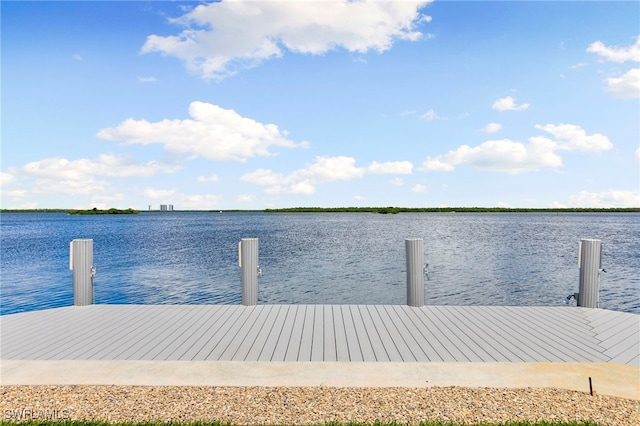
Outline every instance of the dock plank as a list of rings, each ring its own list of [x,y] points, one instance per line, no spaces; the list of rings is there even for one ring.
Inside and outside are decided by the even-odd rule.
[[[349,354],[349,360],[353,362],[364,361],[364,358],[355,325],[353,319],[351,305],[341,305],[340,310],[342,315],[342,319],[344,324],[348,350]]]
[[[336,361],[337,359],[336,341],[334,319],[333,313],[333,309],[331,305],[323,305],[324,331],[324,351],[322,359],[324,361]]]
[[[316,305],[314,314],[312,340],[310,361],[323,361],[324,359],[325,331],[324,316],[324,307],[321,305]]]
[[[281,305],[277,307],[277,315],[263,344],[259,348],[260,352],[257,356],[257,361],[272,361],[276,347],[284,331],[284,324],[288,315],[289,307],[288,305]]]
[[[272,361],[284,362],[286,358],[287,350],[290,343],[297,313],[299,305],[288,305],[287,308],[285,321],[283,322],[279,337],[270,359]]]
[[[385,361],[389,360],[379,338],[372,325],[368,314],[365,312],[364,318],[360,305],[351,305],[349,307],[354,326],[357,339],[364,362]],[[369,325],[369,332],[367,329],[367,325]]]
[[[346,362],[351,360],[350,357],[346,331],[341,306],[333,305],[331,307],[334,325],[334,330],[336,353],[336,360],[340,362]]]
[[[294,320],[294,324],[285,356],[285,361],[299,361],[299,354],[302,340],[302,336],[305,318],[308,305],[300,305],[298,308],[295,319]]]

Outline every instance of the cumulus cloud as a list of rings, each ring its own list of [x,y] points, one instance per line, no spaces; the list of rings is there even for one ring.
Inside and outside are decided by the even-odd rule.
[[[615,77],[607,78],[606,82],[608,90],[613,96],[620,98],[640,98],[640,68],[633,68],[620,77]]]
[[[413,193],[425,193],[428,191],[426,186],[421,184],[417,184],[413,186],[410,191]]]
[[[360,178],[367,173],[374,174],[411,174],[413,165],[407,161],[378,163],[374,161],[367,167],[357,167],[355,158],[343,156],[332,157],[318,156],[313,163],[294,171],[288,175],[277,173],[267,169],[258,169],[241,177],[242,181],[254,183],[260,185],[267,186],[266,192],[272,194],[282,193],[313,194],[316,189],[316,185],[336,181],[345,181]]]
[[[1,172],[0,175],[0,186],[5,186],[9,184],[15,180],[15,176],[13,174],[5,172]]]
[[[502,125],[498,123],[489,123],[482,129],[487,133],[495,133],[499,132],[502,128]]]
[[[166,173],[172,173],[180,169],[180,166],[153,161],[145,163],[135,163],[127,157],[110,154],[101,154],[94,160],[88,159],[70,160],[58,157],[48,158],[28,163],[21,169],[21,173],[30,176],[44,178],[83,181],[93,176],[123,177],[134,176],[141,176],[148,177],[161,172]]]
[[[86,159],[70,160],[59,157],[48,158],[28,163],[21,168],[12,169],[11,176],[21,176],[36,179],[31,189],[35,193],[55,193],[85,195],[105,191],[110,185],[108,181],[99,178],[110,177],[124,177],[137,176],[148,177],[158,173],[172,173],[180,169],[178,165],[167,164],[156,161],[152,161],[145,163],[137,163],[127,157],[110,154],[103,154],[94,159]]]
[[[527,143],[506,139],[486,141],[475,147],[463,145],[445,154],[434,157],[427,157],[422,166],[421,170],[429,172],[434,171],[453,171],[457,165],[469,165],[479,170],[503,172],[511,174],[536,171],[546,167],[556,168],[562,166],[562,158],[555,152],[560,150],[571,151],[597,152],[610,149],[612,145],[608,138],[601,134],[588,135],[581,127],[569,124],[548,125],[536,125],[535,128],[546,131],[554,136],[555,141],[544,136],[536,136],[529,138]]]
[[[201,183],[212,182],[219,182],[220,180],[219,176],[215,174],[212,174],[208,177],[202,175],[197,178],[197,182]]]
[[[390,183],[395,186],[403,186],[405,182],[404,181],[403,179],[398,177],[391,180]]]
[[[195,101],[189,105],[189,115],[194,119],[172,120],[165,119],[159,122],[150,122],[146,120],[136,120],[129,118],[116,127],[103,129],[98,132],[97,137],[107,140],[120,140],[127,144],[162,144],[167,151],[180,154],[191,154],[215,161],[244,161],[255,156],[272,156],[271,147],[295,148],[309,146],[306,142],[296,143],[287,139],[287,131],[281,131],[275,124],[264,124],[240,115],[233,110],[224,109],[216,105]]]
[[[603,60],[621,63],[629,61],[636,62],[640,62],[640,34],[636,39],[635,43],[626,47],[616,47],[618,46],[610,47],[606,46],[603,42],[597,41],[590,44],[587,49],[587,52],[594,53],[600,56]]]
[[[411,174],[413,169],[413,164],[408,161],[390,162],[378,163],[377,161],[373,161],[367,168],[367,172],[374,174]]]
[[[475,148],[465,144],[454,150],[450,151],[445,155],[435,159],[428,158],[423,165],[423,171],[448,171],[453,170],[455,166],[465,164],[470,165],[479,170],[504,172],[512,174],[538,170],[543,167],[557,167],[562,165],[562,159],[552,151],[556,145],[550,140],[532,138],[528,143],[515,142],[508,139],[486,141]]]
[[[418,11],[430,1],[405,2],[382,2],[370,0],[353,1],[339,0],[328,2],[262,2],[238,0],[234,1],[224,1],[199,5],[171,22],[184,28],[179,34],[170,36],[150,35],[141,49],[142,53],[156,52],[177,57],[185,62],[188,69],[207,79],[221,79],[234,74],[242,69],[253,67],[268,59],[280,57],[287,51],[297,53],[319,55],[338,48],[352,52],[363,53],[371,50],[383,52],[391,48],[396,40],[417,41],[422,35],[415,27],[422,22],[430,22],[429,18]]]
[[[167,190],[148,188],[142,192],[142,196],[146,198],[155,199],[153,200],[160,199],[170,199],[176,194],[176,190]]]
[[[221,198],[221,196],[213,194],[191,194],[187,195],[182,195],[177,199],[176,203],[180,205],[180,209],[189,210],[211,210],[216,208]]]
[[[594,42],[588,46],[587,52],[594,53],[600,56],[602,62],[609,61],[618,63],[631,62],[640,62],[640,34],[636,39],[635,43],[626,47],[610,47],[599,41]],[[607,89],[614,97],[623,98],[640,98],[640,69],[635,68],[628,71],[621,76],[609,77],[605,79]]]
[[[501,98],[497,100],[492,104],[492,108],[499,111],[518,111],[527,109],[531,104],[525,103],[517,105],[514,98],[510,96],[506,96],[508,97]]]
[[[575,195],[571,196],[566,204],[559,203],[555,203],[556,206],[564,207],[620,208],[640,207],[640,192],[636,192],[627,190],[608,190],[610,191],[596,192],[582,191]]]
[[[535,125],[536,129],[543,130],[553,135],[558,143],[558,149],[565,150],[576,150],[588,152],[597,152],[611,149],[613,145],[606,136],[598,133],[591,135],[587,135],[585,131],[580,126],[569,124],[560,124],[556,125],[550,124],[544,125]]]

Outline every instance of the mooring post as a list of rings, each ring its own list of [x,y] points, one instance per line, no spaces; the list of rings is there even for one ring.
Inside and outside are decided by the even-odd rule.
[[[242,283],[242,304],[248,306],[257,305],[258,295],[258,276],[259,272],[258,255],[258,238],[242,238],[239,247],[239,265],[242,269],[241,275]]]
[[[95,275],[95,268],[93,262],[93,239],[74,239],[70,244],[70,268],[73,272],[73,283],[74,305],[79,306],[91,305],[94,301],[94,294],[93,283]]]
[[[424,258],[423,239],[405,239],[407,271],[407,303],[409,306],[420,307],[424,306],[425,293],[424,291],[425,283],[423,262]]]
[[[579,244],[579,287],[577,299],[577,305],[582,307],[595,308],[599,308],[599,281],[602,264],[601,259],[602,252],[601,247],[601,240],[593,239],[582,239]]]

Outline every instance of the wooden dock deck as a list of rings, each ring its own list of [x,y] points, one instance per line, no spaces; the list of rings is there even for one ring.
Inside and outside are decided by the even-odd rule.
[[[409,306],[401,305],[92,305],[79,307],[67,307],[0,316],[0,360],[209,360],[298,362],[309,361],[386,362],[609,362],[640,367],[640,315],[599,309],[568,307]]]

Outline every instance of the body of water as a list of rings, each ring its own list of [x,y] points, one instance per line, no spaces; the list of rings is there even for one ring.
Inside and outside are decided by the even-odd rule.
[[[426,282],[426,305],[562,305],[562,299],[578,290],[578,241],[583,238],[597,238],[603,241],[603,266],[608,272],[601,276],[601,308],[640,313],[640,213],[404,213],[393,215],[362,213],[196,213],[168,212],[133,215],[75,216],[53,213],[0,215],[1,233],[1,314],[73,305],[72,273],[69,269],[69,241],[78,238],[94,239],[94,262],[97,268],[95,283],[95,303],[128,304],[237,304],[241,301],[240,274],[237,249],[240,238],[259,238],[259,257],[263,275],[259,280],[259,303],[320,304],[406,304],[406,268],[404,239],[424,238],[425,260],[431,272],[430,280]]]

